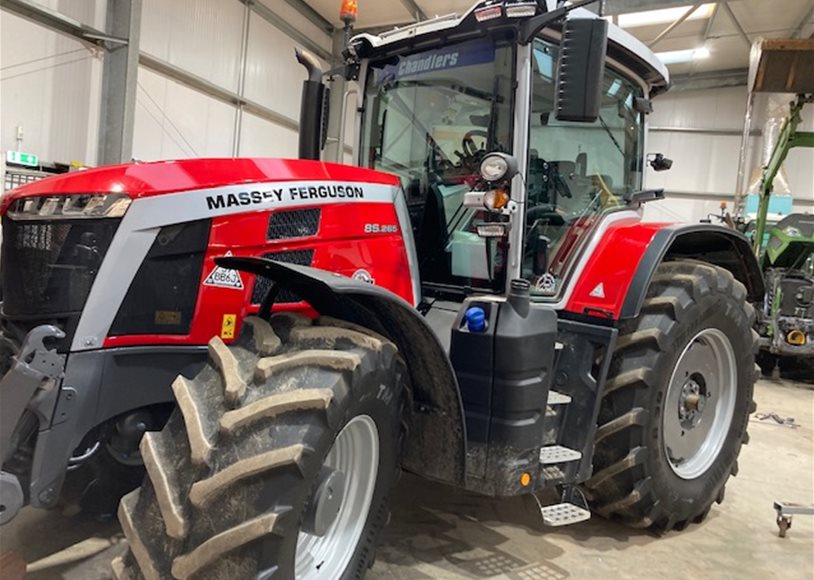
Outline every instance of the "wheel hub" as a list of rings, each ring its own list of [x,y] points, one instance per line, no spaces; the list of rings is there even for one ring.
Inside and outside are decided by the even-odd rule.
[[[662,434],[664,451],[673,472],[683,479],[695,479],[708,470],[716,460],[726,440],[733,416],[737,389],[737,365],[733,347],[728,337],[721,330],[710,328],[701,331],[689,342],[679,357],[667,388],[666,398],[662,421]]]
[[[368,517],[376,484],[379,462],[379,436],[375,421],[367,415],[358,415],[348,422],[338,435],[324,462],[316,481],[316,490],[305,509],[296,549],[294,577],[298,580],[338,580],[344,577],[348,564],[355,553]]]
[[[302,531],[309,534],[320,537],[324,536],[335,521],[341,510],[345,486],[345,476],[342,472],[323,465],[319,478],[319,484],[306,510],[303,518]]]
[[[703,376],[699,374],[694,374],[688,378],[682,387],[678,408],[678,415],[682,426],[686,429],[691,429],[698,425],[702,418],[707,399],[711,394],[707,392]]]

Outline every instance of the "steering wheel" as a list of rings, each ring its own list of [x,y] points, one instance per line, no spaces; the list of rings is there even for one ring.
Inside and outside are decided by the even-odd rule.
[[[462,139],[462,146],[464,155],[473,158],[478,156],[482,150],[477,145],[474,140],[474,137],[479,137],[488,138],[488,131],[480,129],[476,129],[467,132]]]

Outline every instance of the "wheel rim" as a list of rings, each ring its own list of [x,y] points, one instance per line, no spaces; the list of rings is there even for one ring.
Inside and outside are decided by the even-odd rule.
[[[737,387],[737,369],[734,350],[728,337],[721,330],[710,328],[701,331],[689,342],[679,357],[668,387],[663,414],[663,436],[664,450],[671,468],[675,474],[683,479],[695,479],[707,471],[717,458],[726,440],[733,417]]]
[[[324,463],[328,467],[343,473],[345,477],[341,506],[335,519],[322,537],[300,531],[297,544],[295,566],[295,576],[297,580],[333,580],[341,577],[355,552],[367,519],[375,487],[379,462],[379,440],[377,427],[372,418],[366,415],[360,415],[351,420],[338,435]]]

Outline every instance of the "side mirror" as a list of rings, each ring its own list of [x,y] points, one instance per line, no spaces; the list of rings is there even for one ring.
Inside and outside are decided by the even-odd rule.
[[[671,169],[674,160],[665,157],[661,153],[654,154],[648,155],[648,162],[651,167],[655,171],[659,172],[664,171]]]
[[[602,91],[608,36],[608,21],[601,19],[570,18],[565,22],[556,77],[555,106],[557,120],[590,123],[597,121],[601,106]]]

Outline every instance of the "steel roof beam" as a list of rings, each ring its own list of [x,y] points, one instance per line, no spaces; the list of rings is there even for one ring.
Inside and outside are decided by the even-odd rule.
[[[307,35],[289,23],[263,3],[256,2],[253,0],[238,0],[243,3],[249,5],[253,12],[280,30],[296,42],[313,53],[320,58],[330,63],[332,59],[331,53],[315,42]]]
[[[749,50],[751,50],[752,42],[745,31],[734,13],[729,5],[729,2],[723,2],[722,4],[727,13],[732,21],[740,36],[745,42]]]
[[[693,75],[676,75],[671,78],[671,87],[670,92],[707,89],[716,88],[747,85],[748,81],[748,69],[736,69],[703,73],[697,73]]]
[[[799,38],[803,38],[803,31],[807,24],[811,21],[814,16],[814,2],[811,6],[807,11],[801,20],[791,37],[795,39]],[[814,37],[814,32],[811,36]]]
[[[652,49],[658,43],[665,38],[676,28],[689,18],[701,5],[701,3],[696,3],[687,10],[676,20],[668,26],[653,40],[647,46]]]
[[[611,16],[649,10],[673,8],[681,6],[686,6],[690,3],[686,0],[606,0],[605,5],[605,16]],[[596,5],[592,10],[596,10]]]
[[[102,31],[82,23],[59,12],[28,0],[0,0],[0,7],[4,10],[50,29],[72,37],[107,49],[112,45],[126,45],[128,41],[124,38],[109,35]]]
[[[427,16],[415,0],[401,0],[402,4],[411,16],[417,21],[422,21],[427,19]]]
[[[333,35],[335,28],[330,21],[325,18],[308,4],[305,0],[285,0],[290,6],[296,10],[313,24],[328,34]]]

